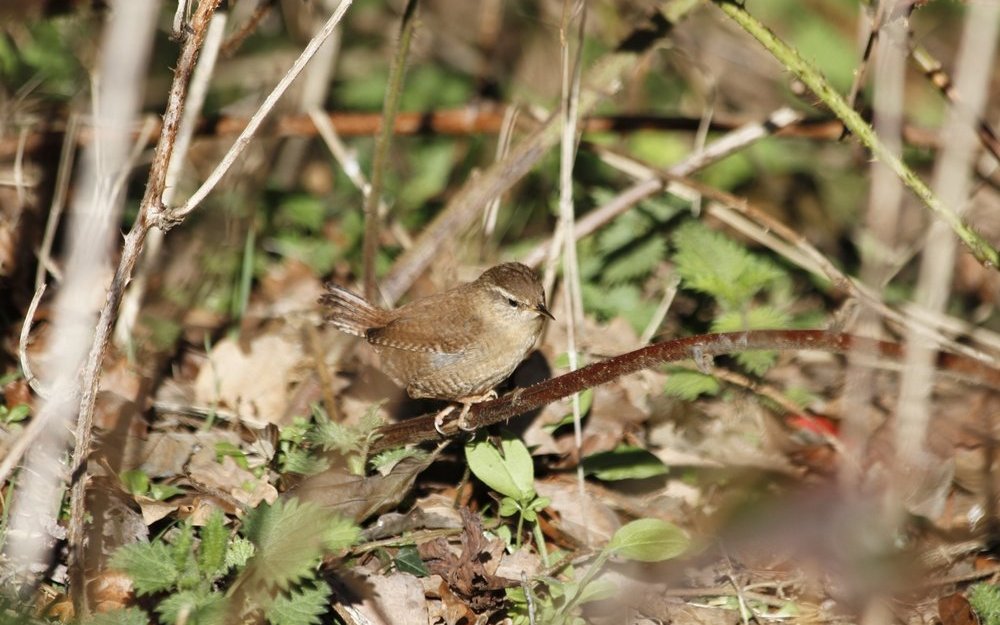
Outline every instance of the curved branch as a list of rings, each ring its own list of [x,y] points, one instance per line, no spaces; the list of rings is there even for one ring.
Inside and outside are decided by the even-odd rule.
[[[689,359],[701,362],[706,358],[751,350],[808,350],[844,353],[851,351],[901,361],[906,351],[902,344],[819,330],[752,330],[750,331],[701,335],[662,342],[592,364],[567,374],[507,394],[497,399],[473,405],[465,420],[470,427],[479,428],[512,418],[589,388],[610,382],[625,375],[666,363]],[[370,454],[403,445],[441,439],[434,425],[434,413],[405,421],[384,426],[378,431],[381,436],[372,445]],[[969,357],[943,353],[938,358],[937,368],[944,373],[985,386],[1000,390],[1000,370]],[[441,427],[446,436],[452,436],[459,432],[457,421],[452,421]]]

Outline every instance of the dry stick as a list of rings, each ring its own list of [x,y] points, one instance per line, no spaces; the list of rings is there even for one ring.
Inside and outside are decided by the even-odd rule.
[[[69,526],[70,568],[79,571],[83,569],[86,478],[80,474],[90,452],[97,385],[104,356],[125,288],[133,270],[163,193],[167,169],[183,109],[188,80],[192,72],[211,17],[221,0],[202,0],[191,20],[191,30],[186,39],[179,58],[158,145],[154,157],[146,189],[135,224],[126,237],[121,257],[99,317],[92,344],[83,372],[79,413],[70,468],[72,485]],[[74,593],[80,601],[85,602],[85,592],[78,588]]]
[[[342,0],[337,8],[321,29],[312,38],[290,68],[256,111],[224,157],[201,186],[181,207],[173,208],[160,207],[158,211],[153,217],[156,225],[162,229],[167,230],[179,223],[199,205],[215,187],[232,166],[247,146],[267,116],[287,89],[298,76],[337,26],[354,0]]]
[[[441,244],[455,233],[468,227],[489,201],[503,193],[531,169],[560,138],[562,129],[557,115],[548,119],[541,127],[511,150],[506,158],[493,164],[478,176],[469,180],[452,198],[444,209],[425,229],[415,245],[398,260],[389,274],[382,282],[382,290],[390,305],[394,303],[408,288],[434,257]],[[633,67],[638,55],[648,50],[657,41],[668,33],[672,25],[658,14],[653,14],[650,25],[632,33],[618,49],[600,61],[588,72],[581,91],[579,109],[581,115],[591,111],[604,94],[618,85],[626,71]]]
[[[661,342],[628,353],[591,364],[575,371],[526,388],[518,389],[495,400],[473,405],[467,418],[469,426],[478,428],[488,426],[534,410],[578,392],[610,382],[620,377],[645,369],[685,359],[703,360],[707,358],[752,350],[814,350],[838,353],[845,353],[852,349],[900,362],[906,354],[902,344],[819,330],[753,330],[751,331],[702,335]],[[371,454],[408,444],[441,439],[434,426],[434,414],[427,414],[416,418],[382,427],[377,432],[382,436],[372,445]],[[1000,370],[967,357],[951,354],[940,354],[937,365],[942,373],[1000,390]],[[455,421],[442,428],[449,437],[460,432]]]
[[[953,219],[960,220],[966,206],[971,179],[971,172],[977,140],[971,124],[981,114],[987,99],[993,56],[999,31],[1000,4],[971,5],[966,18],[957,64],[957,89],[967,100],[968,109],[951,106],[944,127],[944,135],[950,139],[939,154],[934,173],[933,188],[943,205],[954,208]],[[897,459],[901,471],[920,480],[922,471],[927,465],[925,458],[926,438],[930,420],[929,400],[934,374],[932,367],[936,346],[914,328],[910,328],[906,335],[908,345],[907,366],[901,381],[897,409],[895,436]],[[946,306],[953,275],[957,244],[955,237],[941,221],[935,221],[931,226],[921,261],[915,300],[932,311],[942,312]],[[913,484],[913,479],[899,475],[908,482],[901,487],[908,490]]]
[[[880,46],[874,73],[874,103],[873,128],[889,150],[898,156],[902,153],[902,131],[905,60],[904,46],[907,29],[906,20],[900,19],[884,22],[890,0],[880,0],[873,22],[861,68],[856,71],[857,79],[851,93],[855,95],[876,45]],[[891,257],[897,243],[897,233],[904,192],[900,179],[881,161],[873,160],[870,167],[871,181],[865,221],[866,227],[862,233],[860,282],[870,286],[879,293],[891,278]],[[873,371],[865,354],[850,353],[845,380],[840,396],[844,406],[842,432],[845,447],[855,460],[865,457],[868,444],[877,423],[872,407],[875,390]],[[868,336],[881,336],[881,328],[876,307],[862,303],[852,329]],[[863,470],[858,462],[844,462],[839,467],[839,482],[845,496],[852,496],[862,484]],[[854,107],[853,97],[847,100]]]
[[[121,258],[99,318],[92,347],[84,371],[75,447],[71,465],[74,478],[83,466],[91,444],[94,405],[100,369],[125,287],[132,274],[149,229],[155,225],[164,230],[176,225],[195,209],[219,181],[247,145],[267,114],[343,17],[352,0],[343,0],[320,31],[314,36],[290,69],[266,99],[224,158],[195,194],[178,210],[164,208],[161,199],[164,191],[166,175],[183,111],[188,84],[212,16],[221,0],[201,0],[191,22],[191,29],[180,54],[168,99],[163,125],[136,223],[125,238]],[[72,489],[70,527],[71,562],[82,557],[83,521],[85,509],[85,479],[77,479]]]
[[[667,173],[672,176],[686,176],[739,150],[801,119],[798,113],[786,108],[781,108],[770,115],[767,120],[746,125],[726,135],[706,146],[704,150],[694,153],[668,169]],[[573,235],[576,240],[586,237],[643,199],[669,188],[660,175],[651,173],[649,177],[630,187],[608,202],[590,212],[576,223]],[[522,262],[536,268],[549,252],[554,241],[550,240],[541,244],[525,257]]]
[[[416,23],[416,12],[419,0],[408,0],[404,12],[400,28],[396,51],[393,59],[383,105],[383,118],[381,130],[375,141],[370,190],[365,197],[364,209],[365,225],[363,240],[363,277],[365,298],[375,303],[377,292],[375,270],[379,228],[379,204],[381,200],[382,187],[393,136],[394,121],[398,110],[409,49]]]
[[[580,83],[583,41],[587,12],[586,0],[565,0],[563,25],[561,29],[562,93],[560,112],[562,127],[560,162],[559,228],[563,233],[563,283],[566,306],[566,346],[570,371],[578,369],[577,338],[577,328],[582,325],[584,316],[575,238],[566,234],[573,232],[575,220],[573,197],[573,179],[574,163],[578,148],[578,131]],[[574,393],[571,398],[575,450],[581,456],[583,445],[581,404],[579,393]],[[585,497],[583,464],[577,466],[578,507],[583,519],[587,517],[584,508]],[[579,16],[575,37],[569,37],[567,30],[577,12]],[[591,542],[590,524],[585,524],[585,540],[589,547]],[[544,545],[538,545],[545,565],[549,563]],[[576,47],[571,64],[571,47],[574,42]]]
[[[79,114],[71,113],[62,145],[60,154],[58,171],[55,182],[55,188],[50,207],[42,242],[38,254],[39,262],[36,272],[35,289],[40,289],[45,283],[45,275],[46,271],[55,275],[54,264],[51,259],[51,251],[68,193],[68,189],[72,174],[79,122]]]
[[[163,191],[160,201],[167,205],[171,204],[178,186],[199,115],[204,105],[217,59],[227,20],[227,12],[222,12],[212,15],[189,86],[170,159],[166,169]],[[135,277],[129,284],[123,299],[115,330],[115,340],[118,345],[124,345],[131,336],[148,285],[150,273],[154,270],[163,245],[164,231],[152,230],[145,244],[142,259]]]

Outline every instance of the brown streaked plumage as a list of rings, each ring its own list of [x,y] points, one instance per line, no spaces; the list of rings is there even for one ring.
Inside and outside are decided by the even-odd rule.
[[[546,307],[543,287],[531,269],[521,263],[504,263],[487,270],[477,280],[412,302],[393,310],[387,310],[374,306],[361,297],[337,285],[326,284],[327,292],[319,301],[326,307],[324,318],[342,331],[365,338],[380,356],[383,370],[415,398],[431,398],[457,401],[467,405],[484,398],[499,383],[509,376],[530,351],[541,332],[545,317],[552,317]]]

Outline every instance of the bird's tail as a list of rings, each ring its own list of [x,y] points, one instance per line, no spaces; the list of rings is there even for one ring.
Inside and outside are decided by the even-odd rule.
[[[374,306],[362,297],[342,287],[328,282],[325,286],[327,292],[320,297],[320,303],[325,307],[324,319],[342,331],[356,336],[365,337],[367,330],[384,326],[386,322],[386,311]]]

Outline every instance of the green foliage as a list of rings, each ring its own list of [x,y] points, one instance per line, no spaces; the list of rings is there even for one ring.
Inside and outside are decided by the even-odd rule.
[[[742,246],[723,235],[709,229],[700,223],[691,221],[681,226],[673,233],[672,240],[676,251],[673,258],[683,286],[709,295],[718,300],[724,311],[739,310],[748,304],[750,299],[763,289],[784,277],[783,273],[769,261],[751,254]]]
[[[0,405],[0,424],[7,426],[24,421],[30,414],[30,407],[26,404],[21,403],[11,407],[4,405]]]
[[[1000,587],[992,584],[984,583],[979,583],[972,586],[969,590],[968,595],[968,599],[971,605],[978,615],[984,625],[1000,625]]]
[[[664,393],[669,396],[688,401],[692,401],[703,395],[717,395],[721,389],[720,383],[712,376],[685,369],[675,368],[669,368],[669,376],[664,385]]]
[[[329,459],[316,451],[335,451],[344,458],[349,470],[356,475],[364,475],[367,450],[376,437],[375,430],[383,423],[378,413],[379,403],[371,407],[356,425],[347,425],[331,421],[321,407],[313,405],[313,420],[297,418],[292,425],[283,429],[279,441],[278,461],[282,471],[307,475],[315,474],[330,467]]]
[[[150,543],[137,543],[125,546],[118,550],[110,561],[110,567],[124,571],[132,579],[137,595],[145,595],[170,589],[176,584],[179,574],[174,561],[171,557],[171,547],[160,539]]]
[[[689,222],[678,228],[672,237],[675,248],[674,261],[683,286],[710,296],[717,300],[720,309],[712,323],[712,330],[717,332],[788,328],[793,322],[784,308],[791,298],[789,278],[783,270],[763,257],[753,254],[737,243],[697,222]],[[777,354],[771,351],[746,351],[735,355],[736,359],[745,370],[761,376],[774,364]]]
[[[411,545],[407,545],[398,550],[393,560],[398,571],[408,573],[420,577],[425,577],[430,574],[416,548]]]
[[[381,404],[374,404],[355,425],[347,425],[331,421],[318,406],[314,406],[314,425],[305,435],[305,440],[319,446],[328,451],[334,450],[343,455],[348,464],[348,468],[356,475],[363,475],[368,446],[377,438],[376,430],[382,423],[378,411]]]
[[[586,310],[602,319],[623,317],[640,333],[648,324],[656,309],[656,301],[646,293],[646,284],[656,268],[666,260],[668,250],[665,238],[659,230],[678,213],[682,205],[672,200],[655,199],[643,201],[634,209],[622,214],[595,235],[580,242],[579,251],[583,301]],[[596,189],[592,193],[594,203],[600,204],[612,199],[613,194],[604,189]]]
[[[538,512],[548,506],[550,502],[547,498],[537,496],[534,487],[534,470],[533,461],[527,448],[519,438],[505,431],[501,439],[499,449],[487,440],[473,440],[465,446],[466,459],[470,470],[481,481],[501,495],[499,514],[504,517],[518,515],[518,526],[514,541],[519,545],[524,522],[536,523]],[[541,533],[536,531],[535,538],[540,541]]]
[[[341,550],[353,544],[358,538],[360,529],[351,521],[332,516],[313,502],[300,502],[295,498],[277,500],[274,504],[262,504],[248,514],[244,520],[242,531],[245,536],[255,547],[255,554],[248,564],[248,577],[257,584],[284,589],[303,579],[312,577],[314,569],[323,555],[328,552]]]
[[[583,459],[583,466],[586,473],[602,480],[610,481],[630,479],[642,479],[667,473],[668,469],[654,454],[640,447],[622,444],[610,451],[595,453]]]
[[[125,490],[133,495],[142,496],[146,496],[159,501],[163,501],[172,497],[184,493],[183,489],[173,485],[153,482],[144,471],[137,469],[133,469],[122,472],[119,477]]]
[[[322,617],[329,607],[330,588],[325,584],[308,585],[290,592],[286,595],[282,595],[276,598],[266,611],[266,616],[271,625],[319,625],[322,621]]]
[[[633,521],[618,529],[606,547],[607,551],[616,556],[643,562],[655,562],[673,558],[683,553],[689,545],[689,538],[679,527],[659,519],[646,518]]]
[[[315,504],[290,499],[262,505],[248,513],[241,529],[245,537],[231,536],[222,513],[217,510],[197,533],[190,522],[149,543],[140,543],[123,547],[112,557],[111,566],[128,574],[139,596],[164,594],[153,607],[163,623],[175,623],[183,620],[190,625],[223,625],[229,611],[238,607],[230,604],[219,584],[234,569],[242,582],[284,591],[271,601],[263,594],[264,604],[251,603],[246,609],[262,609],[274,625],[311,625],[326,611],[329,589],[322,583],[299,586],[298,581],[312,578],[314,569],[324,554],[343,549],[357,541],[359,529],[354,523],[330,516]],[[144,614],[140,611],[135,614],[116,613],[114,618],[137,619]]]

